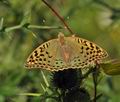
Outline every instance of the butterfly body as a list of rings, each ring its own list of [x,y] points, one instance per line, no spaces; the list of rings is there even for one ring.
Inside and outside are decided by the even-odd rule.
[[[58,39],[49,40],[49,41],[44,43],[34,50],[28,58],[26,63],[26,67],[29,68],[39,68],[48,70],[53,71],[57,71],[72,68],[84,68],[93,66],[97,63],[96,62],[98,63],[107,56],[107,52],[97,45],[92,42],[89,41],[85,39],[73,36],[71,37],[65,37],[64,34],[60,33],[59,32]]]

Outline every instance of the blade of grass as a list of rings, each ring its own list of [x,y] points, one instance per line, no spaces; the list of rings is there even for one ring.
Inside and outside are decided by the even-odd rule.
[[[32,28],[41,29],[63,29],[63,27],[59,26],[45,26],[33,25],[28,25],[27,29],[28,28]]]
[[[4,18],[2,17],[0,21],[0,30],[2,30],[3,26]]]
[[[29,96],[41,96],[43,94],[37,93],[22,93],[18,95]]]
[[[45,93],[46,90],[44,86],[43,85],[42,83],[41,86]]]
[[[42,70],[41,72],[42,76],[47,87],[49,87],[50,86],[48,82],[46,77],[45,76],[44,72]]]

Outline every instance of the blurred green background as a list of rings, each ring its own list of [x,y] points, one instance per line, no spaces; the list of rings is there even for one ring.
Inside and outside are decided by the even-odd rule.
[[[62,23],[41,0],[0,0],[0,102],[39,102],[39,97],[28,97],[25,95],[21,95],[19,94],[33,92],[42,94],[44,91],[41,85],[46,86],[40,71],[32,70],[27,70],[24,68],[24,64],[29,54],[38,46],[42,43],[49,40],[53,38],[57,38],[58,32],[63,32],[67,37],[72,35],[65,29],[56,29],[60,26],[65,27]],[[108,51],[109,55],[109,59],[115,59],[120,57],[120,0],[49,0],[50,5],[63,16],[65,20],[77,36],[87,39],[96,43]],[[102,98],[97,101],[100,102],[120,102],[120,76],[111,76],[103,75],[100,83],[98,88],[99,92],[103,94]],[[87,84],[88,84],[87,88],[93,91],[92,82],[88,80]],[[29,24],[32,25],[36,25],[40,27],[38,30],[36,27],[27,28]],[[49,82],[50,72],[44,71]],[[91,91],[90,93],[91,97],[93,94]],[[47,26],[49,28],[43,28]],[[57,28],[50,28],[55,27]]]

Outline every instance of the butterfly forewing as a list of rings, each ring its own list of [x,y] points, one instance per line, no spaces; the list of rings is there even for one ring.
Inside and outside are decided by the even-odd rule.
[[[26,67],[31,68],[47,68],[49,65],[49,63],[52,63],[52,59],[54,58],[53,52],[55,52],[54,47],[51,49],[54,51],[50,51],[53,44],[56,44],[53,42],[57,42],[56,41],[54,38],[51,42],[51,40],[47,42],[44,43],[34,50],[28,58],[26,63]]]

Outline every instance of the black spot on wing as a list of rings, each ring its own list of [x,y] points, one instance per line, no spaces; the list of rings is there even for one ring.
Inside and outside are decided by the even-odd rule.
[[[40,51],[40,52],[44,52],[45,49],[43,47],[39,47]]]
[[[42,58],[40,58],[39,61],[42,61]]]
[[[40,56],[44,56],[44,54],[40,54]]]
[[[46,61],[46,58],[44,58],[44,61]]]
[[[93,43],[90,42],[90,47],[93,49],[94,48]]]
[[[32,56],[31,54],[30,59],[33,59],[33,55]]]
[[[46,51],[46,54],[48,54],[50,53]]]
[[[91,48],[87,47],[86,50],[89,50]]]

